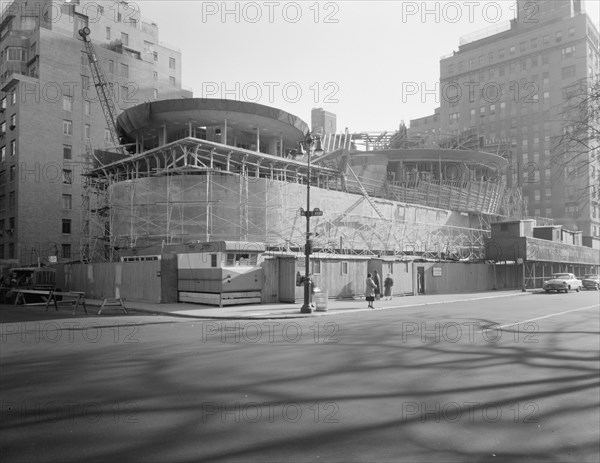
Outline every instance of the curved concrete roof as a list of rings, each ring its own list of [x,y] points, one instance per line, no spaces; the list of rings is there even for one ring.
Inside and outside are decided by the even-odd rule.
[[[428,161],[433,162],[450,162],[462,162],[468,164],[477,164],[502,168],[508,165],[508,160],[496,154],[479,151],[448,149],[426,149],[415,148],[411,149],[399,149],[381,150],[361,152],[353,152],[352,155],[355,156],[362,154],[369,155],[383,155],[387,157],[389,161],[418,162]]]
[[[279,109],[259,104],[232,100],[196,98],[188,99],[172,99],[140,104],[126,110],[117,117],[117,129],[121,136],[130,142],[134,141],[138,133],[146,137],[155,137],[163,130],[162,125],[166,124],[168,129],[184,129],[190,121],[197,127],[220,125],[226,119],[228,126],[240,130],[252,131],[259,127],[262,135],[280,137],[290,140],[301,140],[309,129],[308,125],[298,117]]]

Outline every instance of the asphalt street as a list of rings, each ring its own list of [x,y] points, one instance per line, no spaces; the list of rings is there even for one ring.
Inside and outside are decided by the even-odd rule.
[[[299,462],[598,462],[600,458],[600,324],[598,291],[563,294],[533,294],[525,296],[338,314],[326,317],[280,320],[204,320],[140,314],[97,316],[0,306],[1,383],[0,454],[3,462],[164,461]]]

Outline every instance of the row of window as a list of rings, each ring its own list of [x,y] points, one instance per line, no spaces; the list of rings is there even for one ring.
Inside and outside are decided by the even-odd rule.
[[[4,244],[0,244],[0,259],[16,259],[15,250],[15,243],[9,243],[7,247],[7,253]],[[71,244],[61,244],[61,257],[64,259],[72,259],[72,249]]]
[[[506,56],[514,56],[517,52],[517,45],[509,45],[511,46],[499,48],[497,51],[490,51],[487,55],[487,64],[494,64],[497,55],[497,59],[502,59]],[[470,57],[467,62],[461,60],[458,64],[458,72],[463,72],[465,69],[465,65],[468,65],[468,69],[473,69],[477,66],[484,66],[486,56],[482,54],[477,57]],[[529,42],[529,46],[531,50],[537,49],[539,45],[539,37],[532,37]],[[528,49],[528,41],[521,41],[518,46],[519,52],[524,54]],[[556,31],[554,38],[554,43],[560,43],[563,39],[563,31]],[[547,46],[551,43],[551,38],[550,34],[547,34],[542,37],[542,46]],[[568,31],[568,36],[572,38],[575,34],[575,28],[571,27]],[[454,64],[448,64],[448,70],[449,74],[454,74]]]

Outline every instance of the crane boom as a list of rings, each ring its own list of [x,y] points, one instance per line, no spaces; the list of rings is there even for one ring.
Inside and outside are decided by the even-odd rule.
[[[78,31],[83,40],[94,82],[102,109],[104,114],[113,143],[122,154],[126,154],[124,150],[120,145],[119,136],[118,138],[116,124],[117,110],[111,95],[109,86],[106,79],[101,66],[97,58],[94,47],[89,37],[91,31],[87,26]]]

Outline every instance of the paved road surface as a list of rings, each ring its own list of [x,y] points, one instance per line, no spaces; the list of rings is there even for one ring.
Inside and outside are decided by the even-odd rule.
[[[1,383],[0,452],[3,462],[38,461],[76,462],[91,461],[212,461],[485,462],[489,461],[596,462],[600,460],[599,312],[597,291],[565,294],[543,294],[365,312],[299,320],[195,320],[157,316],[85,316],[1,307]]]

